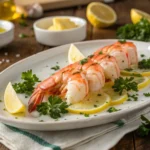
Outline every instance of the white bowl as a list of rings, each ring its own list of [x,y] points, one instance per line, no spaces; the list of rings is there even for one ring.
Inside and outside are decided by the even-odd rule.
[[[64,44],[72,43],[73,42],[77,42],[85,39],[86,37],[86,20],[82,19],[82,18],[67,16],[54,16],[52,17],[48,17],[40,19],[34,23],[33,27],[34,27],[35,36],[37,41],[42,44],[52,46],[56,46]],[[49,28],[52,24],[52,19],[55,17],[64,18],[68,18],[72,21],[74,22],[79,26],[76,28],[66,30],[58,31],[52,31],[48,30],[48,26]]]
[[[0,20],[0,27],[4,28],[6,31],[1,33],[0,34],[0,48],[12,42],[14,38],[14,27],[13,23],[12,23],[8,21]]]

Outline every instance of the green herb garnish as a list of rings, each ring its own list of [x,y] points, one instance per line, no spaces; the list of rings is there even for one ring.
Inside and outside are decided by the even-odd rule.
[[[121,127],[125,124],[123,120],[119,120],[114,123],[118,125],[118,127]]]
[[[126,43],[126,39],[121,39],[117,41],[121,43],[123,43],[121,44]]]
[[[25,20],[21,20],[20,19],[19,24],[24,27],[28,26],[28,25]]]
[[[147,136],[149,134],[150,130],[150,121],[143,115],[141,115],[142,124],[141,124],[137,130],[137,134],[142,137]]]
[[[142,57],[145,57],[145,55],[143,54],[139,55]]]
[[[129,72],[133,70],[132,68],[127,68],[123,70],[129,71]]]
[[[50,68],[54,70],[55,70],[55,71],[60,69],[61,68],[57,65],[53,67]]]
[[[89,61],[87,60],[89,59],[85,58],[81,60],[80,63],[82,65],[83,65]]]
[[[138,67],[141,69],[150,69],[150,57],[149,59],[145,59],[141,60],[138,64]]]
[[[97,94],[97,96],[101,96],[101,94]]]
[[[60,118],[62,114],[68,113],[67,107],[68,109],[69,105],[65,102],[63,102],[61,98],[57,96],[51,96],[49,97],[47,102],[43,102],[39,105],[37,106],[37,110],[40,114],[41,115],[49,115],[51,118],[56,119]]]
[[[100,50],[99,54],[103,54],[102,50],[101,52]]]
[[[128,101],[132,101],[130,100],[137,101],[138,99],[138,94],[131,94],[133,95],[129,94],[128,95]]]
[[[141,77],[142,77],[142,75],[138,73],[133,73],[131,74],[130,75],[130,76]]]
[[[19,34],[19,38],[25,38],[30,37],[28,35],[21,33]]]
[[[114,108],[116,107],[111,107],[106,111],[110,113],[115,112],[121,110],[119,109]]]
[[[84,114],[85,117],[89,117],[89,114]]]
[[[133,82],[134,78],[135,77],[129,77],[131,78],[125,77],[127,78],[120,77],[119,78],[115,80],[114,85],[111,87],[113,88],[115,92],[119,92],[120,95],[122,95],[123,91],[128,91],[133,90],[134,91],[138,91],[138,86],[136,85],[138,85],[134,80]]]
[[[91,58],[95,55],[90,55],[87,57]]]
[[[117,37],[120,39],[130,39],[142,41],[150,41],[150,22],[146,19],[142,18],[138,23],[134,24],[127,24],[119,28],[118,29],[116,33]]]
[[[14,90],[18,93],[22,93],[23,95],[23,93],[27,95],[31,95],[34,89],[34,84],[35,86],[36,82],[40,82],[39,78],[34,74],[32,74],[32,70],[28,70],[27,72],[22,72],[21,79],[24,81],[22,82],[21,82],[13,84],[13,86]]]
[[[149,97],[150,97],[150,93],[143,93],[144,96]]]
[[[94,105],[94,107],[97,107],[97,105]]]
[[[3,102],[1,99],[0,102]]]

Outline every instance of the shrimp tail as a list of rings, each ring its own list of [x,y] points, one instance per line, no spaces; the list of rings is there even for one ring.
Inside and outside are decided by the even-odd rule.
[[[31,112],[35,110],[38,104],[39,105],[41,103],[44,97],[45,93],[42,89],[38,88],[36,88],[31,96],[29,101],[28,104],[28,111]]]

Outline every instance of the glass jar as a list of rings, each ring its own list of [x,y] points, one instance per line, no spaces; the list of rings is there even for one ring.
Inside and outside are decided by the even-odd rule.
[[[14,19],[15,11],[16,13],[16,8],[13,0],[0,0],[0,20],[13,20]]]

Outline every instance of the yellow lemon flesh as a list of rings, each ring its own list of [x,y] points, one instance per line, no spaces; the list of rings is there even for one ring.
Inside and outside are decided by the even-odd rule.
[[[150,84],[150,79],[147,77],[134,77],[134,81],[138,83],[138,89],[140,90],[146,87]]]
[[[144,18],[150,21],[150,14],[147,13],[137,9],[131,9],[130,15],[131,19],[134,24],[138,23],[142,18]]]
[[[92,114],[97,113],[106,109],[110,105],[111,99],[109,95],[105,93],[99,93],[95,92],[97,93],[91,93],[82,101],[78,103],[70,105],[68,109],[69,112],[79,114],[81,113],[86,114]]]
[[[75,63],[76,62],[85,58],[84,56],[74,44],[71,44],[70,48],[69,49],[68,56],[68,60],[69,64]]]
[[[90,3],[87,7],[86,14],[88,20],[93,26],[98,28],[102,28],[110,26],[116,22],[117,18],[116,12],[109,6],[105,4],[98,2],[94,2]]]
[[[111,98],[111,105],[117,105],[121,104],[128,99],[128,96],[126,92],[122,93],[122,95],[118,95],[120,94],[116,92],[115,93],[112,87],[114,83],[113,82],[109,82],[107,83],[106,83],[103,89],[104,92],[108,94]]]
[[[15,91],[12,86],[11,82],[9,82],[5,90],[4,97],[4,101],[6,110],[10,113],[13,114],[18,113],[25,112],[25,107],[23,103],[22,105],[22,103],[18,97]]]
[[[124,70],[122,70],[121,73],[122,75],[126,75],[129,76],[133,74],[141,74],[143,76],[150,76],[150,70],[146,69],[134,69],[130,71]]]

